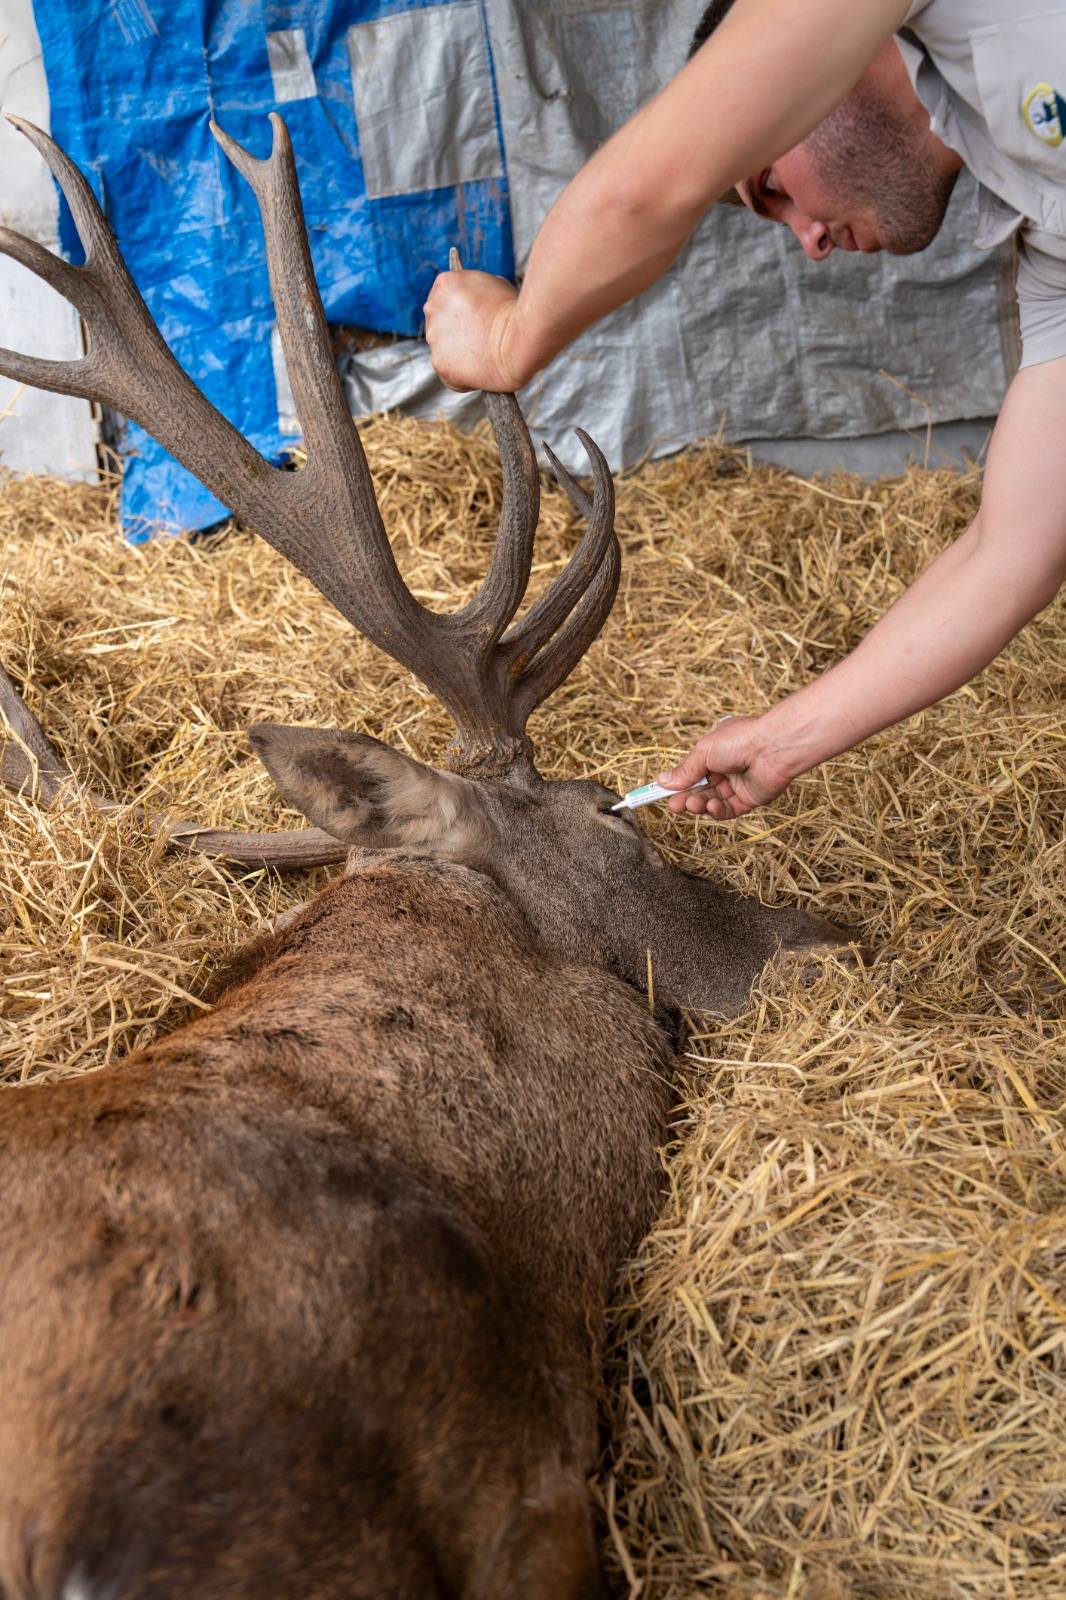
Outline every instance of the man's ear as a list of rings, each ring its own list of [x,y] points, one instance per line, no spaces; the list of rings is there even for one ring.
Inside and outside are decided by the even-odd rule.
[[[343,730],[293,727],[262,723],[248,729],[250,741],[284,797],[317,826],[343,842],[372,848],[427,847],[456,859],[474,858],[490,832],[480,793],[472,781],[432,769],[366,735]]]

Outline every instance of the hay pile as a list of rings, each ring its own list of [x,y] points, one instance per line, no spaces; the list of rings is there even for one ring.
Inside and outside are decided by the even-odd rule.
[[[1066,611],[1060,601],[971,688],[796,784],[777,804],[730,825],[649,816],[647,825],[679,861],[764,896],[807,904],[860,931],[881,956],[865,975],[831,969],[807,991],[766,983],[744,1016],[696,1037],[669,1159],[664,1217],[620,1283],[608,1399],[612,1438],[599,1484],[609,1559],[624,1595],[675,1600],[698,1596],[1066,1597],[1066,1138],[1066,885]],[[232,827],[293,826],[241,734],[254,718],[347,723],[434,758],[449,730],[426,692],[352,633],[277,556],[246,532],[131,551],[114,534],[114,505],[105,491],[9,480],[0,485],[4,548],[0,654],[69,761],[104,791]],[[975,509],[977,480],[917,469],[896,483],[808,485],[713,446],[643,471],[618,485],[625,562],[620,601],[599,645],[531,726],[545,774],[593,775],[622,788],[654,773],[719,715],[763,707],[847,649]],[[187,1015],[226,950],[308,890],[308,879],[235,878],[204,860],[164,856],[139,824],[5,799],[0,853],[4,1036],[0,1069],[10,1081],[82,1071],[144,1042]],[[444,608],[467,596],[488,560],[500,492],[492,443],[439,426],[378,419],[363,434],[403,571],[421,599]],[[566,502],[547,493],[537,556],[539,582],[557,570],[576,533]]]

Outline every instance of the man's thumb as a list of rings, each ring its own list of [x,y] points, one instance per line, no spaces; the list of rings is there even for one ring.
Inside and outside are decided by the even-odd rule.
[[[696,747],[677,767],[659,774],[658,781],[663,786],[678,789],[690,788],[706,775],[708,770],[705,760]]]

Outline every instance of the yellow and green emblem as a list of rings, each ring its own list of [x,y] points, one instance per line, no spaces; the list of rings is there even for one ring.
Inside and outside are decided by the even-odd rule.
[[[1029,131],[1044,144],[1050,147],[1057,147],[1062,145],[1066,136],[1066,100],[1050,84],[1041,82],[1033,86],[1023,97],[1021,107],[1022,118]]]

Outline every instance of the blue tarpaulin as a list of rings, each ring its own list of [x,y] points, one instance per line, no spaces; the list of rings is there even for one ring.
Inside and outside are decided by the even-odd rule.
[[[274,321],[259,214],[251,191],[222,155],[208,129],[212,117],[256,156],[270,152],[269,111],[280,110],[292,136],[316,274],[329,321],[388,333],[416,335],[429,286],[457,244],[467,265],[510,277],[514,273],[507,187],[482,0],[437,0],[430,6],[399,0],[297,0],[289,4],[228,0],[37,0],[35,10],[48,80],[53,135],[86,174],[105,210],[136,282],[175,356],[214,403],[268,459],[278,461],[295,441],[279,410]],[[225,509],[150,438],[130,424],[122,500],[124,527],[136,540],[154,523],[197,529],[219,521]],[[73,260],[81,259],[75,231],[64,204],[60,239]]]

